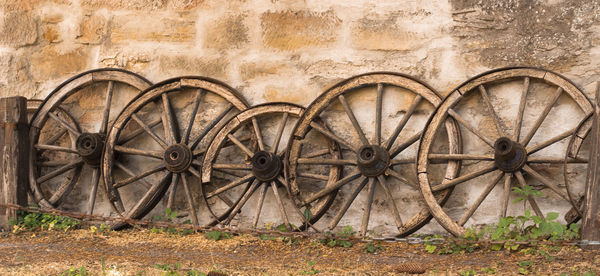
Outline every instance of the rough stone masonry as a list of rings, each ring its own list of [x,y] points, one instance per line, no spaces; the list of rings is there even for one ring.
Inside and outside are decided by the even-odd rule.
[[[593,81],[600,80],[600,0],[514,0],[492,1],[468,0],[344,1],[322,0],[230,0],[1,0],[0,5],[0,97],[15,96],[43,99],[59,84],[74,74],[85,70],[102,67],[124,68],[141,74],[154,82],[181,75],[202,75],[219,79],[239,90],[251,104],[278,101],[292,102],[306,106],[328,87],[345,78],[370,71],[394,71],[412,75],[428,83],[444,95],[468,78],[492,68],[517,65],[540,66],[556,71],[570,78],[593,99]]]

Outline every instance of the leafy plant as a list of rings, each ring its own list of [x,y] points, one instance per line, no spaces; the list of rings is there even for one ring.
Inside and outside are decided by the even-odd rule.
[[[472,276],[476,275],[476,272],[472,269],[468,270],[464,270],[460,272],[460,275],[463,276]]]
[[[526,261],[522,261],[518,262],[518,266],[519,266],[518,270],[519,274],[526,275],[530,274],[532,271],[532,262],[527,260]]]
[[[67,231],[75,228],[79,225],[79,221],[68,217],[55,215],[44,213],[39,213],[19,212],[17,220],[11,220],[11,224],[13,225],[13,233],[18,233],[23,231],[48,230],[60,230]]]
[[[85,270],[87,269],[83,266],[79,267],[81,268],[74,268],[72,267],[65,271],[60,274],[62,276],[86,276],[91,274]]]
[[[329,237],[325,239],[320,240],[321,243],[330,247],[340,247],[349,248],[354,244],[349,240],[354,236],[355,232],[351,226],[345,226],[345,227],[341,229],[338,233],[334,235],[334,234],[330,232],[326,232],[326,233]]]
[[[496,274],[496,272],[497,272],[495,268],[491,267],[485,267],[487,268],[482,268],[480,272],[484,274]]]
[[[319,273],[320,271],[314,268],[315,262],[313,261],[308,261],[308,269],[300,272],[301,275],[314,275]]]
[[[230,233],[218,231],[211,231],[204,234],[207,239],[217,241],[225,239],[230,239],[234,237],[230,234]]]
[[[532,187],[528,185],[524,185],[523,187],[513,187],[511,191],[519,196],[513,201],[513,203],[517,203],[521,201],[523,201],[524,205],[524,211],[526,208],[526,199],[531,196],[543,196],[543,194],[541,191],[533,189]]]
[[[363,251],[367,253],[374,253],[381,250],[382,251],[386,249],[378,243],[377,244],[373,242],[369,242],[363,247]]]

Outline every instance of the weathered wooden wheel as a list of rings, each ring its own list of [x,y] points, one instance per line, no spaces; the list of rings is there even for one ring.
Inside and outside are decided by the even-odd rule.
[[[215,137],[208,149],[202,165],[203,195],[212,217],[208,225],[220,224],[224,226],[235,224],[240,228],[248,227],[259,228],[263,225],[285,225],[289,230],[293,230],[293,225],[299,225],[304,221],[297,216],[291,201],[287,199],[287,182],[284,175],[284,154],[293,126],[305,108],[289,103],[269,103],[253,107],[242,112],[228,121]],[[230,198],[234,204],[230,206],[217,198],[218,196]],[[331,172],[335,178],[340,171],[334,168]]]
[[[31,191],[35,201],[41,206],[47,208],[59,208],[77,211],[84,210],[89,214],[93,213],[96,202],[96,193],[100,176],[100,161],[105,142],[105,137],[111,121],[111,114],[116,115],[130,99],[134,98],[140,91],[150,86],[150,82],[138,75],[124,70],[114,69],[98,69],[82,73],[64,82],[47,97],[34,114],[30,122],[30,140],[31,146],[29,179]],[[68,195],[75,187],[81,191]]]
[[[593,121],[593,113],[590,113],[579,125],[571,136],[564,158],[564,179],[567,193],[572,205],[577,207],[572,209],[569,213],[565,214],[565,219],[567,223],[574,223],[582,217],[582,207],[584,199],[586,179],[590,156],[592,148],[592,140],[589,134],[591,130]]]
[[[546,70],[534,68],[503,68],[481,74],[462,84],[449,95],[435,112],[425,130],[418,153],[417,170],[422,193],[433,215],[444,228],[455,235],[465,234],[465,227],[478,209],[499,209],[501,218],[508,215],[509,200],[513,181],[519,188],[528,191],[522,194],[537,216],[544,216],[542,209],[553,211],[571,207],[570,201],[563,185],[555,183],[558,179],[549,178],[547,174],[560,175],[563,159],[561,150],[565,150],[566,138],[577,131],[577,122],[592,112],[592,104],[577,87],[562,76]],[[450,117],[461,125],[464,148],[460,154],[441,154],[431,147],[441,126]],[[462,160],[461,176],[441,179],[434,177],[431,163],[448,162],[454,160]],[[432,193],[454,187],[454,194],[462,198],[451,198],[444,209],[434,198]],[[466,202],[470,193],[480,193],[472,202]],[[504,178],[503,190],[493,188]],[[515,91],[522,91],[519,98],[513,97]],[[532,104],[543,103],[538,109]],[[461,205],[467,203],[468,208]]]
[[[297,123],[288,150],[290,192],[301,212],[306,214],[306,208],[324,198],[337,196],[338,204],[333,204],[326,215],[329,229],[334,229],[347,214],[362,213],[361,236],[367,235],[369,220],[377,220],[378,232],[394,232],[399,235],[407,235],[417,230],[431,218],[426,206],[420,198],[414,167],[415,159],[415,144],[419,139],[425,120],[442,101],[434,90],[425,84],[408,76],[394,73],[377,72],[357,76],[343,81],[329,89],[311,104]],[[441,148],[450,154],[459,152],[460,138],[454,124],[448,120],[445,140],[438,141]],[[342,151],[333,155],[319,143],[309,141],[327,138],[339,143]],[[344,177],[338,180],[322,173],[333,168],[341,168]],[[457,174],[458,161],[444,167],[446,176],[451,177]],[[451,191],[445,190],[435,194],[441,205]],[[324,214],[331,202],[318,211]],[[349,215],[344,223],[353,224]],[[317,122],[322,119],[327,128]]]
[[[168,195],[165,199],[165,208],[176,209],[180,204],[186,205],[191,222],[198,226],[198,218],[196,214],[197,199],[193,196],[200,188],[201,161],[212,138],[220,126],[227,118],[248,107],[246,101],[232,88],[218,81],[202,77],[181,77],[164,81],[149,88],[127,106],[118,117],[108,137],[102,165],[105,179],[105,189],[116,212],[127,218],[141,218],[151,211],[163,197],[168,190]],[[178,188],[180,182],[184,190]]]

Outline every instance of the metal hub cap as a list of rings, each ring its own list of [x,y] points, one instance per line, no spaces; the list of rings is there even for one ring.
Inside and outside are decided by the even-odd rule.
[[[180,144],[176,144],[171,146],[170,146],[165,150],[163,158],[163,162],[168,170],[175,173],[179,173],[184,171],[188,169],[192,161],[192,154],[190,149],[186,145]]]
[[[514,172],[522,168],[525,163],[527,159],[527,155],[526,151],[523,146],[519,143],[515,142],[510,139],[506,137],[502,137],[497,139],[494,146],[495,152],[495,163],[498,168],[502,171],[507,172]]]
[[[390,161],[389,153],[383,148],[379,146],[375,145],[367,145],[361,147],[358,152],[358,156],[357,161],[358,167],[362,174],[369,177],[374,177],[383,174],[389,165]]]
[[[252,171],[255,176],[258,180],[266,182],[274,180],[280,173],[283,166],[280,158],[276,154],[269,152],[263,151],[259,151],[254,154],[251,161],[252,167]]]
[[[79,154],[86,163],[93,166],[99,166],[105,142],[105,136],[97,133],[82,133],[78,138],[76,142],[76,148]]]

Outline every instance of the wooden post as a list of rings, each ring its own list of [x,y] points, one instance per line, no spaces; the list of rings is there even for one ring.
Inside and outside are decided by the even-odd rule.
[[[585,194],[585,200],[583,208],[583,216],[581,234],[582,243],[581,247],[584,249],[600,249],[600,146],[599,142],[600,134],[600,88],[598,83],[596,83],[596,97],[594,103],[593,125],[590,135],[592,135],[592,151],[590,155],[588,178],[587,178]]]
[[[27,120],[27,110],[26,106],[27,100],[25,97],[10,97],[8,98],[0,98],[0,203],[9,204],[17,204],[25,207],[27,203],[29,143],[29,128]],[[0,228],[8,229],[10,219],[16,219],[16,210],[11,209],[0,208]]]

